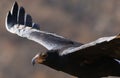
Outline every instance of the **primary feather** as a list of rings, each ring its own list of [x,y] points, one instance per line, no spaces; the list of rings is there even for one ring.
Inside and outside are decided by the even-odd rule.
[[[22,37],[25,37],[38,43],[39,43],[45,47],[49,50],[58,49],[60,49],[67,46],[72,45],[81,45],[80,43],[74,42],[70,40],[64,38],[64,37],[56,35],[57,34],[50,33],[43,31],[40,30],[39,25],[35,23],[32,21],[32,17],[28,14],[26,14],[24,8],[22,7],[19,8],[18,4],[15,2],[11,10],[11,12],[10,10],[6,18],[6,27],[9,32],[16,34]]]

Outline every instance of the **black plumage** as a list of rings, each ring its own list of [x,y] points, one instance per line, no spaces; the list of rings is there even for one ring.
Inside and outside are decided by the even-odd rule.
[[[52,33],[44,32],[46,31],[41,31],[39,25],[35,23],[32,21],[32,17],[28,14],[26,14],[24,8],[22,7],[19,8],[17,2],[15,2],[13,6],[13,8],[8,14],[6,17],[6,27],[9,32],[16,34],[22,37],[25,37],[38,43],[42,45],[47,49],[49,49],[45,52],[39,53],[32,59],[32,63],[34,64],[37,63],[41,63],[60,71],[62,71],[78,77],[83,78],[96,78],[113,75],[114,76],[120,76],[120,66],[119,61],[113,60],[115,59],[119,60],[120,58],[120,34],[115,36],[105,37],[100,38],[92,42],[85,44],[84,44],[70,40]]]

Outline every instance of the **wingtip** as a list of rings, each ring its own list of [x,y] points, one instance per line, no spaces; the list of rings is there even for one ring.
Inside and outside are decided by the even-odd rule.
[[[16,6],[18,6],[18,4],[16,0],[13,4],[14,8]]]
[[[24,25],[25,15],[25,9],[22,7],[20,7],[18,15],[18,23],[22,25]]]
[[[12,25],[11,26],[10,21],[12,18],[11,12],[9,11],[6,16],[6,21],[5,22],[7,30],[9,30],[10,29]]]
[[[31,15],[27,14],[26,13],[25,25],[31,27],[32,27],[32,19]]]
[[[6,25],[6,28],[9,30],[13,25],[17,23],[17,19],[18,9],[18,5],[16,1],[13,3],[12,9],[7,13],[6,18],[6,23],[5,21]]]
[[[11,16],[11,12],[9,11],[7,15],[7,16]]]
[[[17,2],[16,0],[13,4],[13,5],[10,11],[7,13],[5,21],[6,29],[9,31],[11,27],[12,27],[16,24],[27,25],[25,26],[31,27],[35,29],[39,29],[38,30],[40,29],[38,24],[34,23],[33,25],[33,23],[31,15],[25,13],[25,11],[24,7],[19,7],[18,3]]]
[[[17,1],[15,1],[14,4],[17,4]]]
[[[12,14],[14,11],[15,10],[19,9],[18,8],[18,3],[15,1],[13,4],[11,11]]]
[[[24,6],[23,8],[21,5],[20,10],[21,10],[25,12]]]
[[[9,30],[13,25],[17,23],[17,17],[18,9],[18,5],[16,1],[15,1],[13,5],[11,10],[7,13],[6,18],[6,23],[5,21],[6,25],[7,30]]]
[[[34,23],[32,24],[32,28],[34,28],[40,30],[40,28],[38,24]]]
[[[9,23],[9,19],[10,21],[12,17],[10,10],[7,14],[6,19],[7,25]]]

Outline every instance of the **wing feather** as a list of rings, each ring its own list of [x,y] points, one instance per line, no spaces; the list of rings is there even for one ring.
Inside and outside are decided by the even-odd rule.
[[[78,47],[73,48],[66,50],[65,49],[62,53],[61,51],[61,55],[69,55],[73,57],[77,57],[75,58],[79,57],[82,58],[83,57],[88,59],[95,58],[93,59],[100,58],[103,56],[112,57],[113,58],[120,59],[120,33],[119,35],[107,37],[103,37],[96,40],[92,42],[82,45]]]
[[[64,37],[56,35],[52,33],[44,32],[46,31],[41,31],[38,24],[32,22],[32,17],[28,14],[26,14],[24,8],[22,7],[19,8],[17,3],[15,2],[11,11],[12,12],[9,12],[6,18],[6,27],[9,32],[16,34],[22,37],[25,37],[38,43],[39,43],[45,47],[49,50],[58,49],[60,49],[67,46],[74,45],[81,45],[80,43],[74,42],[70,40],[64,38]]]

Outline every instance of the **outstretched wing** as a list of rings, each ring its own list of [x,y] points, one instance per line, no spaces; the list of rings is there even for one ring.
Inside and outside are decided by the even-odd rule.
[[[69,55],[73,57],[77,57],[76,58],[78,57],[83,58],[81,57],[89,59],[94,59],[101,58],[103,56],[112,57],[113,58],[120,59],[120,33],[119,35],[108,37],[104,37],[100,38],[95,41],[82,45],[78,47],[76,47],[72,49],[68,50],[63,50],[65,51],[61,52],[61,55]]]
[[[75,45],[80,45],[78,46],[82,45],[82,44],[75,42],[72,41],[64,38],[61,36],[55,35],[57,34],[48,33],[44,31],[41,31],[38,24],[34,23],[32,20],[31,16],[28,14],[26,14],[24,8],[22,7],[19,8],[18,4],[15,2],[11,10],[12,11],[9,11],[7,16],[6,17],[6,27],[9,32],[16,34],[22,37],[25,37],[38,43],[39,43],[45,47],[49,50],[58,49],[68,46]]]

